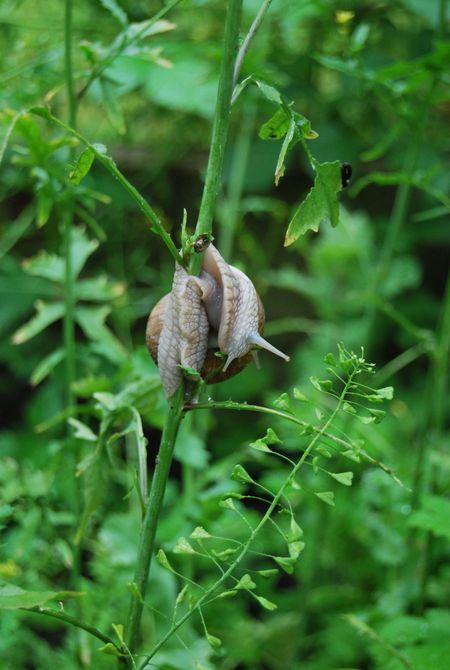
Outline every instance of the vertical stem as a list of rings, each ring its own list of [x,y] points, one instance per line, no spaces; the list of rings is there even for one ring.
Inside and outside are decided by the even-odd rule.
[[[223,212],[221,212],[220,239],[221,254],[226,258],[231,257],[232,249],[236,228],[238,221],[240,204],[251,145],[251,135],[254,123],[256,108],[255,104],[250,104],[247,112],[244,112],[244,116],[240,130],[237,137],[232,157],[228,196],[223,204]]]
[[[72,385],[75,378],[75,332],[74,309],[74,281],[71,243],[73,223],[73,202],[70,196],[64,204],[64,211],[63,218],[64,226],[63,239],[65,263],[65,297],[64,340],[66,367],[66,402],[68,406],[74,406],[74,399]],[[72,13],[73,9],[72,0],[65,0],[64,34],[65,38],[65,73],[68,110],[68,124],[75,129],[76,122],[77,104],[74,87],[72,55]]]
[[[127,646],[131,654],[135,653],[139,636],[144,600],[152,556],[154,552],[157,526],[179,427],[183,415],[184,385],[182,384],[170,400],[168,413],[163,431],[154,475],[146,507],[146,511],[141,531],[134,581],[137,589],[137,594],[132,599],[127,622],[126,637]],[[196,231],[197,235],[210,232],[223,160],[225,145],[228,129],[234,65],[237,50],[242,0],[229,0],[226,20],[218,91],[210,151],[202,199]],[[193,261],[193,271],[200,272],[201,255],[195,255]],[[128,665],[132,665],[132,659],[128,659]]]
[[[237,52],[242,0],[229,0],[225,27],[219,84],[209,157],[201,204],[195,234],[199,235],[211,232],[214,212],[223,162],[225,146],[228,132],[235,61]],[[194,255],[191,268],[194,275],[199,273],[202,259],[201,255]]]
[[[145,595],[151,561],[154,550],[157,526],[170,469],[176,439],[183,412],[184,389],[182,384],[170,400],[168,414],[165,422],[158,454],[155,464],[155,470],[148,499],[140,537],[137,561],[135,570],[134,581],[138,592],[132,598],[128,617],[127,634],[127,646],[131,653],[135,651],[138,639]]]

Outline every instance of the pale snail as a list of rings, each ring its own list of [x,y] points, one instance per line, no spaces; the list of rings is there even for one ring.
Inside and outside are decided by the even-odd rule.
[[[243,272],[227,263],[213,244],[202,242],[197,251],[205,248],[200,276],[189,275],[181,265],[176,265],[171,292],[163,297],[155,306],[149,316],[146,332],[147,346],[159,369],[166,397],[170,398],[181,383],[183,373],[179,365],[192,368],[201,374],[207,383],[216,383],[238,373],[251,359],[252,346],[259,346],[289,361],[289,357],[274,347],[262,337],[265,319],[263,306],[252,282]],[[218,350],[227,356],[225,363],[218,357],[214,355]]]

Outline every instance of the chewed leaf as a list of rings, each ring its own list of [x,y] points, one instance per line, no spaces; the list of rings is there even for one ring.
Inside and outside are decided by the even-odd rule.
[[[336,195],[342,189],[340,164],[337,160],[330,163],[317,164],[314,184],[307,195],[294,214],[287,231],[284,245],[289,246],[309,230],[318,232],[321,222],[329,221],[334,228],[339,222],[339,203]]]
[[[28,609],[39,606],[42,606],[50,600],[62,600],[69,597],[78,597],[84,594],[80,592],[66,591],[53,592],[51,591],[28,591],[24,590],[19,587],[10,584],[0,585],[0,609],[7,610],[12,610],[22,608]]]
[[[262,126],[259,133],[259,137],[262,139],[279,139],[285,136],[289,129],[290,128],[291,120],[287,113],[281,108]]]

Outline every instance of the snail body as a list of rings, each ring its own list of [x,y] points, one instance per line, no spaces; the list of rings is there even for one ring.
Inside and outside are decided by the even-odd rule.
[[[175,270],[172,291],[161,299],[153,309],[148,320],[146,334],[147,347],[159,368],[165,393],[168,398],[176,391],[182,379],[182,370],[179,366],[191,367],[200,373],[207,383],[216,383],[238,373],[251,359],[251,348],[256,345],[266,349],[288,361],[289,357],[274,347],[262,337],[265,319],[263,306],[250,279],[243,272],[227,263],[213,245],[209,244],[204,252],[202,271],[199,277],[191,276],[178,264]],[[223,367],[221,358],[214,355],[218,350],[227,356]],[[213,341],[216,336],[217,342],[216,348]]]

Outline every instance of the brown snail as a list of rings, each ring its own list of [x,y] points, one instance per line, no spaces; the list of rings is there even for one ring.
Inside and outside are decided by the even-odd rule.
[[[289,357],[274,347],[262,337],[265,319],[263,306],[250,279],[243,272],[227,263],[213,245],[209,244],[204,252],[202,271],[199,277],[190,275],[180,265],[176,266],[171,292],[162,298],[153,309],[148,320],[146,332],[147,347],[158,366],[166,396],[171,397],[182,380],[182,370],[179,365],[194,368],[209,383],[216,383],[236,374],[251,360],[251,350],[253,346],[260,346],[289,361]],[[227,356],[225,361],[215,355],[218,350]]]

